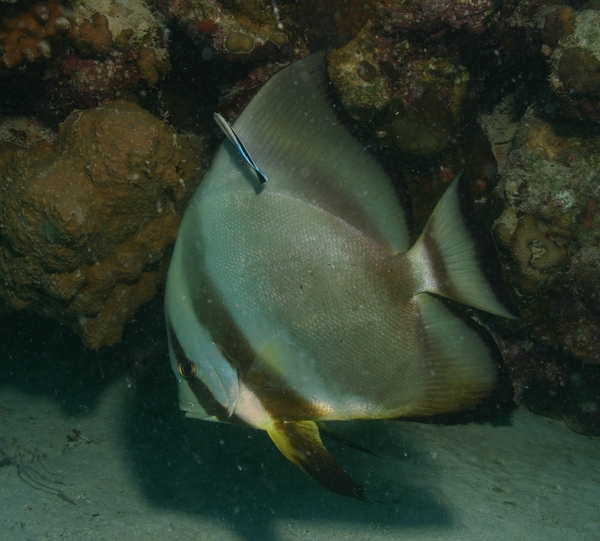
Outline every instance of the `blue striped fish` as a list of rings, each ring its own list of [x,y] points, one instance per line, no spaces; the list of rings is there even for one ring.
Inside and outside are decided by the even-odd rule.
[[[363,488],[341,468],[323,444],[320,433],[326,421],[394,418],[456,411],[476,405],[495,386],[496,368],[488,341],[439,301],[440,296],[504,317],[513,317],[490,283],[457,180],[451,184],[431,216],[421,237],[410,247],[406,214],[383,167],[370,155],[339,120],[330,99],[324,54],[317,54],[292,64],[268,80],[232,126],[217,118],[227,137],[185,212],[168,272],[165,305],[171,363],[178,383],[180,407],[188,417],[237,424],[265,430],[284,455],[326,488],[349,497],[365,498]]]

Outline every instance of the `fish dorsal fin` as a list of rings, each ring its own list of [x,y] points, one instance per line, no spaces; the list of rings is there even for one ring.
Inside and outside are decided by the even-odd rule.
[[[356,483],[352,479],[338,464],[323,444],[319,433],[319,429],[316,423],[312,421],[304,421],[294,422],[276,421],[267,431],[274,443],[284,455],[306,473],[327,489],[342,495],[365,500],[364,490],[362,486]]]
[[[292,64],[271,78],[243,111],[233,126],[238,137],[243,141],[249,155],[269,179],[265,189],[280,191],[304,200],[336,216],[388,248],[393,253],[402,253],[408,248],[409,236],[405,215],[389,178],[381,166],[338,119],[335,109],[328,95],[328,80],[324,53],[319,53]]]

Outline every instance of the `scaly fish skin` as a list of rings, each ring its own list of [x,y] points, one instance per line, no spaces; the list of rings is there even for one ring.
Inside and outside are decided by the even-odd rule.
[[[219,116],[219,122],[227,137],[185,213],[168,274],[165,304],[171,361],[179,386],[180,406],[188,417],[246,425],[265,430],[284,455],[328,489],[347,496],[364,498],[364,491],[338,465],[320,440],[319,427],[324,421],[391,418],[456,411],[477,404],[494,386],[496,375],[494,353],[474,326],[455,316],[437,296],[442,296],[505,317],[513,317],[492,288],[482,246],[471,237],[472,215],[456,178],[436,208],[421,236],[411,248],[404,210],[386,173],[339,121],[328,96],[324,54],[298,61],[272,77],[231,126]]]

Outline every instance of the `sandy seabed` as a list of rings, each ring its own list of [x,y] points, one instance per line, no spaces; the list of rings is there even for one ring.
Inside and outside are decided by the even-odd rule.
[[[446,426],[390,421],[344,423],[333,426],[346,436],[371,449],[377,456],[369,455],[335,442],[325,442],[343,467],[366,488],[371,504],[328,493],[281,456],[264,432],[186,419],[178,409],[175,383],[165,370],[154,385],[141,385],[122,367],[126,364],[79,348],[77,339],[51,325],[9,339],[0,356],[0,537],[3,541],[60,539],[65,540],[137,540],[252,541],[423,540],[600,540],[600,438],[583,437],[566,429],[562,423],[520,410],[496,423]],[[5,324],[0,330],[6,336],[10,326]],[[113,354],[123,356],[123,347]]]

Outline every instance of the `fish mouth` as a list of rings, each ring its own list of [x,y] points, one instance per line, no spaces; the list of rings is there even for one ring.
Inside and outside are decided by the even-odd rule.
[[[179,405],[180,409],[188,414],[194,414],[196,410],[196,408],[195,404],[191,401],[184,400],[179,402]]]

